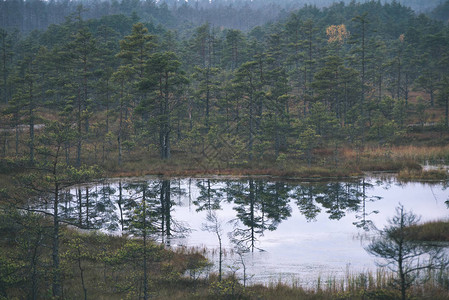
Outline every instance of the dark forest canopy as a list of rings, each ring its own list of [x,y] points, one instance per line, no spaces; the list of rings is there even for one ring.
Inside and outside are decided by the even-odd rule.
[[[0,1],[0,27],[9,30],[16,29],[23,32],[29,32],[36,29],[40,30],[45,29],[50,25],[63,23],[67,17],[77,13],[79,5],[83,6],[81,13],[84,19],[99,18],[105,16],[121,14],[137,18],[143,22],[151,22],[155,24],[160,24],[168,28],[179,30],[186,27],[197,26],[207,22],[213,26],[245,30],[273,21],[284,19],[293,11],[306,7],[313,8],[320,8],[345,5],[352,7],[360,6],[363,1],[303,0],[280,0],[276,1],[270,0],[215,0],[211,1],[203,0],[189,2],[173,0],[152,1],[124,0],[103,1],[95,0],[84,1],[80,0],[71,1],[65,0],[48,1],[40,0],[25,1],[19,0]],[[396,10],[402,7],[409,7],[417,13],[426,12],[439,19],[445,20],[443,10],[437,10],[431,13],[432,9],[439,5],[443,5],[442,0],[423,1],[413,0],[391,1],[380,0],[371,2],[378,5],[385,4]]]
[[[250,161],[261,158],[277,159],[294,158],[309,165],[317,161],[316,149],[327,148],[326,153],[334,153],[336,162],[340,146],[360,147],[368,143],[383,145],[411,143],[410,134],[427,129],[440,130],[441,143],[445,143],[445,134],[448,126],[449,36],[448,26],[425,15],[416,15],[412,10],[397,3],[387,4],[372,1],[362,4],[337,4],[321,9],[308,5],[278,21],[255,27],[249,32],[214,26],[210,23],[173,30],[153,22],[141,22],[137,14],[104,16],[100,18],[84,18],[87,13],[81,6],[60,25],[50,25],[45,31],[33,31],[28,35],[2,30],[0,44],[0,95],[3,105],[1,144],[3,157],[23,155],[33,162],[40,139],[35,125],[56,121],[65,126],[67,141],[58,146],[64,147],[66,163],[81,166],[86,159],[97,159],[101,148],[103,162],[113,155],[118,165],[141,151],[153,157],[169,158],[172,152],[209,157],[213,148],[213,158],[225,161]],[[20,130],[20,125],[28,128],[29,132]]]
[[[443,2],[439,5],[431,12],[430,16],[436,19],[444,22],[447,23],[449,22],[449,1],[444,1],[446,2]]]

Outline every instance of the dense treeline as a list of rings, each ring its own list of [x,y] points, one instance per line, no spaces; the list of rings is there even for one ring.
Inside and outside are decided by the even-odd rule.
[[[361,1],[347,0],[343,1],[325,0],[281,0],[215,0],[211,1],[207,0],[185,1],[176,0],[150,1],[117,0],[111,1],[69,1],[65,0],[51,1],[35,0],[31,1],[15,0],[0,1],[0,27],[10,30],[16,30],[27,32],[46,29],[50,24],[62,24],[68,16],[76,12],[79,5],[84,5],[83,18],[88,19],[119,14],[130,16],[134,14],[140,18],[142,22],[152,22],[173,29],[198,26],[207,22],[213,26],[247,30],[270,21],[275,21],[287,17],[289,12],[299,9],[307,5],[313,5],[319,8],[330,6],[335,2],[345,3],[353,5]],[[379,4],[390,3],[394,5],[400,4],[411,8],[418,12],[430,13],[433,9],[432,17],[448,21],[447,12],[441,9],[443,5],[440,0],[404,0],[400,1],[378,0]],[[440,8],[435,9],[439,4]]]
[[[359,147],[370,141],[380,145],[404,141],[405,132],[424,127],[431,117],[445,116],[440,123],[443,129],[448,127],[448,101],[449,39],[447,26],[396,3],[383,5],[374,1],[363,4],[337,4],[321,10],[308,5],[280,22],[256,28],[246,33],[238,30],[217,28],[207,23],[190,30],[172,31],[150,23],[141,23],[136,16],[117,15],[84,20],[82,7],[61,25],[51,25],[45,32],[34,31],[24,37],[15,31],[1,30],[1,98],[3,103],[1,156],[25,157],[33,163],[35,150],[46,133],[36,134],[37,130],[51,127],[45,122],[56,121],[67,127],[63,148],[66,162],[78,166],[85,162],[114,159],[118,164],[136,155],[152,156],[156,153],[165,160],[175,151],[231,162],[259,159],[283,159],[296,157],[311,165],[315,149],[328,147],[336,153],[343,143]]]

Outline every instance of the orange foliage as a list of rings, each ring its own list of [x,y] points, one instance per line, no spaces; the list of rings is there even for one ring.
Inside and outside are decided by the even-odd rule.
[[[329,26],[326,30],[326,33],[328,37],[328,43],[332,43],[337,42],[341,44],[348,38],[350,34],[345,25],[341,24],[342,25],[333,25]]]

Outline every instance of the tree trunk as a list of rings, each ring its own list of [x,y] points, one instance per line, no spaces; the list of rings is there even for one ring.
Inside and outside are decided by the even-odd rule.
[[[255,244],[255,218],[254,212],[255,208],[254,206],[255,206],[254,184],[253,180],[250,180],[249,183],[249,188],[250,195],[249,193],[250,207],[250,213],[251,233],[251,251],[254,252]]]
[[[58,210],[59,202],[59,183],[55,183],[54,193],[53,212],[53,247],[52,251],[53,269],[53,276],[52,291],[53,295],[56,299],[60,299],[62,293],[61,288],[60,268],[59,249],[59,214]]]
[[[31,81],[29,88],[29,128],[30,140],[29,144],[30,158],[29,156],[30,164],[33,165],[34,163],[34,111],[33,90],[33,84]]]
[[[79,188],[77,189],[78,203],[78,226],[81,227],[82,227],[82,193],[81,188]]]
[[[209,78],[210,66],[208,66],[206,72],[206,128],[208,132],[210,128],[209,119],[209,107],[210,95]]]
[[[122,203],[123,199],[122,188],[122,183],[123,182],[119,181],[119,194],[118,205],[120,213],[120,218],[121,230],[123,234],[124,228],[124,223],[123,212]]]
[[[147,237],[146,208],[146,189],[144,185],[143,187],[142,196],[143,216],[143,263],[144,283],[144,300],[148,300],[148,288],[147,269],[147,249],[146,245],[147,243]]]
[[[122,136],[123,118],[123,95],[122,93],[122,98],[120,102],[120,111],[119,126],[119,130],[117,139],[118,145],[118,165],[121,166],[122,162]]]
[[[89,227],[89,204],[90,206],[89,202],[90,198],[89,200],[89,191],[88,187],[85,188],[86,194],[86,205],[85,203],[86,207],[86,215],[85,224],[87,229],[89,229],[90,225]]]
[[[166,236],[169,237],[171,236],[171,215],[170,217],[171,209],[171,204],[170,185],[170,180],[166,180],[164,181],[165,185],[165,212],[166,232]]]
[[[15,155],[18,156],[19,154],[19,136],[20,128],[18,122],[15,127]]]
[[[84,269],[82,268],[81,259],[81,253],[80,246],[77,246],[78,258],[78,267],[80,271],[80,275],[82,286],[82,287],[84,294],[84,300],[87,300],[87,289],[85,285],[84,274]]]
[[[445,97],[445,125],[446,129],[448,128],[448,124],[449,110],[449,97]]]
[[[8,104],[7,89],[7,77],[8,79],[7,70],[7,45],[6,41],[7,33],[2,29],[1,35],[2,39],[2,58],[3,84],[3,100],[4,104]]]
[[[165,241],[165,204],[165,180],[163,180],[162,183],[160,191],[160,201],[162,214],[161,215],[161,238],[163,244]]]
[[[81,97],[79,89],[78,90],[78,104],[77,121],[78,125],[77,126],[78,133],[77,152],[76,167],[80,167],[81,165],[81,157],[82,143],[81,139],[82,133],[81,112],[82,111],[81,102]]]
[[[251,161],[253,157],[253,132],[254,128],[253,121],[253,94],[251,90],[251,94],[249,96],[250,100],[249,107],[249,133],[248,154],[248,159]]]
[[[222,247],[222,241],[221,237],[220,232],[218,232],[218,229],[216,233],[219,240],[219,276],[218,278],[220,282],[222,279],[222,263],[223,257],[222,259],[223,254]],[[215,226],[218,226],[218,224],[215,224]],[[218,220],[217,221],[218,223]]]

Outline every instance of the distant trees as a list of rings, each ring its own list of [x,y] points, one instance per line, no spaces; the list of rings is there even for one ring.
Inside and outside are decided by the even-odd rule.
[[[439,5],[435,8],[433,10],[431,13],[432,17],[433,17],[441,21],[446,22],[448,21],[447,18],[449,11],[449,1],[445,0],[447,1],[443,2],[440,1]]]
[[[27,123],[29,124],[29,130],[30,134],[29,139],[29,160],[32,165],[34,162],[34,133],[35,109],[38,105],[37,100],[39,92],[38,85],[38,64],[35,51],[28,49],[29,51],[18,64],[13,76],[10,77],[16,86],[15,92],[9,102],[5,112],[11,114],[15,129],[15,149],[16,155],[19,155],[19,130],[20,124]],[[28,43],[24,43],[23,47],[32,47],[32,44]]]
[[[132,15],[133,8],[140,8],[149,14],[147,3],[123,3],[122,7],[130,16],[119,15],[85,20],[91,14],[80,6],[62,25],[53,25],[43,32],[35,32],[23,38],[10,30],[2,29],[0,39],[1,95],[4,101],[1,126],[8,129],[1,134],[3,155],[21,157],[26,153],[30,162],[34,162],[36,138],[39,134],[36,124],[48,119],[57,119],[77,126],[76,140],[66,139],[64,150],[66,164],[78,167],[91,160],[106,162],[111,153],[117,156],[114,164],[121,165],[138,153],[149,157],[155,154],[165,160],[178,151],[194,155],[213,157],[231,163],[229,158],[250,161],[260,158],[276,160],[280,156],[302,152],[297,158],[311,164],[317,147],[332,147],[344,143],[360,146],[364,143],[374,142],[381,145],[400,139],[414,115],[418,115],[417,106],[408,105],[412,90],[427,94],[422,99],[445,106],[444,84],[448,65],[448,42],[445,25],[423,16],[413,15],[412,11],[396,3],[384,4],[369,2],[362,4],[337,4],[323,10],[308,6],[298,10],[283,21],[267,26],[253,28],[250,32],[217,27],[212,23],[170,31],[159,24],[138,22],[140,11]]]
[[[316,12],[323,7],[349,5],[353,11],[358,9],[359,1],[346,0],[336,4],[331,0],[318,0],[313,7],[308,1],[278,0],[253,1],[245,0],[234,1],[222,0],[185,2],[177,0],[166,0],[158,2],[116,1],[108,1],[87,3],[82,1],[73,1],[69,2],[61,1],[48,2],[44,1],[23,2],[11,0],[0,3],[0,27],[9,29],[16,28],[24,32],[30,32],[34,30],[44,30],[52,24],[61,24],[76,11],[79,5],[83,5],[86,9],[82,16],[89,19],[121,14],[129,16],[133,14],[144,22],[153,22],[167,27],[179,29],[186,24],[197,26],[207,22],[216,27],[234,28],[241,30],[248,30],[256,26],[262,25],[268,22],[275,22],[283,18],[289,11],[301,9],[305,7]],[[418,1],[412,0],[399,2],[386,1],[393,14],[409,5],[418,12],[428,12],[436,8],[430,15],[444,22],[444,13],[446,6],[439,0]],[[377,6],[378,2],[372,2],[369,6]]]
[[[11,93],[10,88],[8,81],[8,78],[11,71],[11,67],[13,54],[14,36],[18,36],[16,32],[9,32],[3,28],[0,27],[0,61],[1,65],[0,70],[1,74],[1,100],[3,103],[7,103]]]

